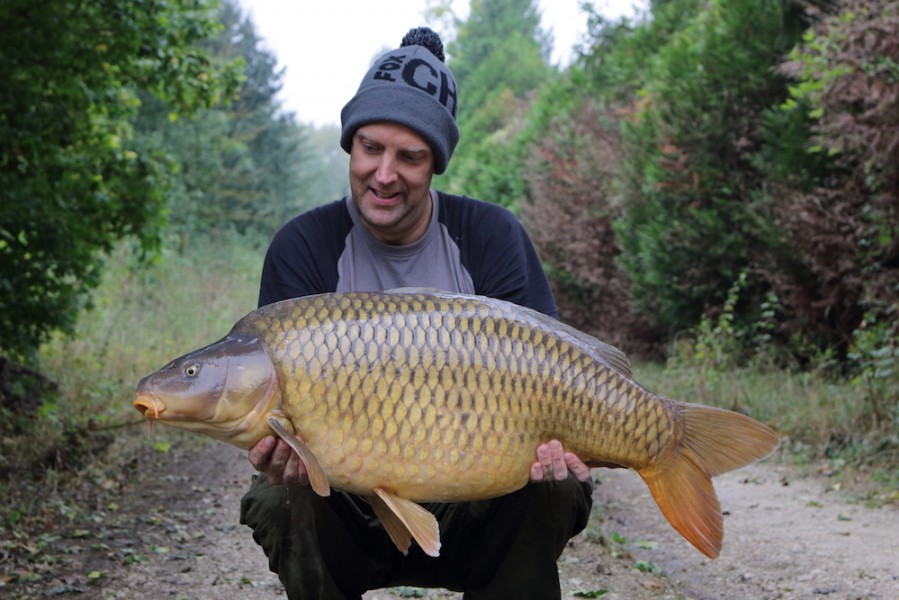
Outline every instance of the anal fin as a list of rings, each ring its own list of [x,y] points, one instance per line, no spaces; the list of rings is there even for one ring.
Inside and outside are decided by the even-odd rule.
[[[441,546],[439,536],[439,527],[435,516],[417,503],[395,495],[381,488],[374,488],[375,496],[371,498],[371,503],[376,515],[381,522],[393,542],[403,554],[407,554],[413,537],[427,555],[437,558]]]
[[[319,496],[330,496],[330,486],[324,470],[311,450],[292,432],[292,426],[285,425],[279,417],[271,416],[266,421],[276,435],[285,441],[296,453],[305,466],[308,474],[311,487]]]

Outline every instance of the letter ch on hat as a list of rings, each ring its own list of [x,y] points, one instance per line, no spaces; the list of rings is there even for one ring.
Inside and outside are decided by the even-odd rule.
[[[359,127],[372,122],[393,122],[409,127],[424,138],[429,144],[434,156],[434,168],[437,175],[444,172],[459,139],[459,130],[455,120],[457,104],[457,93],[454,77],[444,63],[443,45],[438,35],[426,26],[409,31],[403,39],[400,47],[379,57],[364,77],[354,97],[346,104],[341,113],[342,131],[340,143],[345,151],[350,152],[353,136]]]

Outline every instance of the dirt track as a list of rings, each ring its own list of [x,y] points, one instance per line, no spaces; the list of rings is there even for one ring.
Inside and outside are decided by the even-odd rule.
[[[649,599],[893,599],[899,598],[899,511],[895,505],[873,509],[851,501],[845,494],[829,490],[826,478],[800,478],[797,469],[768,462],[716,478],[716,485],[725,515],[725,547],[720,559],[708,561],[685,542],[664,521],[639,478],[633,472],[598,470],[593,524],[572,542],[560,561],[564,598]],[[252,472],[243,452],[216,442],[188,449],[177,443],[168,454],[148,452],[145,466],[116,493],[115,512],[99,512],[97,530],[62,533],[69,555],[50,575],[30,584],[0,586],[0,597],[26,598],[243,600],[285,597],[246,527],[238,524],[238,503]],[[364,600],[390,600],[401,597],[461,599],[461,595],[438,590],[399,589],[368,592]]]

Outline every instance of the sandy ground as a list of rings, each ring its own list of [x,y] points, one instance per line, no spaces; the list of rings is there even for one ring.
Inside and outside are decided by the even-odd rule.
[[[896,504],[871,509],[835,489],[827,478],[800,475],[798,469],[768,461],[715,479],[725,518],[725,545],[721,557],[711,562],[688,545],[663,519],[636,473],[623,470],[596,470],[595,510],[590,527],[573,540],[560,560],[564,598],[647,599],[846,599],[899,599],[899,511]],[[105,599],[248,600],[285,598],[280,585],[246,527],[238,525],[238,504],[252,472],[243,452],[223,444],[211,443],[184,451],[177,447],[167,454],[149,452],[150,460],[116,492],[115,510],[97,508],[95,530],[81,528],[60,535],[68,554],[35,582],[0,585],[0,597]],[[393,600],[397,598],[461,599],[461,593],[406,588],[368,592],[364,600]]]

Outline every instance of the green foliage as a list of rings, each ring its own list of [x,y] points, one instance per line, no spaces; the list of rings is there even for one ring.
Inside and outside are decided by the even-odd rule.
[[[147,251],[157,247],[165,220],[165,195],[171,167],[164,156],[136,145],[130,121],[139,109],[142,92],[168,101],[174,114],[185,113],[220,102],[233,88],[238,76],[233,68],[216,65],[208,54],[195,46],[217,28],[210,3],[198,0],[132,2],[128,0],[85,2],[54,0],[38,3],[22,0],[11,0],[0,5],[0,139],[0,336],[0,350],[19,356],[31,354],[53,329],[71,330],[88,293],[100,280],[103,255],[123,236],[134,235]]]
[[[720,312],[715,316],[709,314],[703,315],[698,325],[678,338],[674,345],[670,364],[688,365],[694,373],[695,384],[701,395],[707,399],[706,390],[720,383],[720,379],[735,370],[760,363],[766,366],[776,363],[772,332],[776,324],[775,320],[779,305],[776,297],[770,295],[762,305],[761,312],[754,318],[738,313],[738,303],[750,284],[749,272],[743,271],[732,284]]]
[[[825,153],[810,151],[810,141],[813,135],[814,120],[805,101],[789,101],[782,107],[774,107],[764,110],[761,116],[760,133],[764,143],[752,160],[754,166],[774,181],[787,182],[798,190],[810,191],[837,168],[832,158]]]
[[[574,597],[579,598],[599,598],[603,597],[610,592],[606,589],[598,589],[596,590],[585,590],[575,591],[573,594]]]
[[[887,0],[844,0],[836,12],[805,33],[802,42],[794,48],[783,68],[794,77],[794,85],[790,88],[791,98],[783,105],[786,111],[807,107],[815,123],[811,150],[837,157],[839,164],[849,167],[851,176],[862,182],[871,196],[866,208],[871,213],[868,219],[872,226],[866,242],[872,246],[874,257],[899,239],[896,223],[898,219],[896,198],[899,193],[899,132],[896,127],[896,114],[899,107],[899,41],[894,34],[899,24],[899,10],[894,2]]]
[[[457,118],[461,132],[460,143],[445,175],[445,187],[454,192],[477,197],[511,206],[523,197],[525,188],[522,176],[528,143],[519,136],[525,124],[530,98],[535,90],[551,78],[553,71],[548,64],[549,44],[547,36],[540,28],[540,15],[533,0],[474,0],[469,17],[461,26],[454,41],[448,44],[449,64],[456,78],[460,94]]]
[[[888,0],[844,0],[834,14],[829,16],[816,28],[806,30],[800,43],[791,51],[785,68],[795,79],[783,108],[788,111],[804,106],[810,107],[810,116],[820,122],[818,141],[810,150],[836,154],[855,151],[869,161],[882,162],[888,156],[896,137],[882,131],[877,136],[871,125],[895,123],[891,108],[895,108],[897,86],[899,82],[899,45],[889,31],[899,20],[896,4]],[[896,164],[879,164],[876,168],[881,176],[889,178],[895,173]],[[855,129],[849,135],[832,135],[849,133],[847,125]],[[876,189],[879,182],[872,182],[871,187]],[[875,148],[884,151],[874,153]]]
[[[654,9],[650,18],[639,18],[633,25],[628,19],[611,21],[602,16],[595,7],[589,4],[583,6],[587,12],[587,31],[578,53],[577,67],[587,75],[580,84],[585,92],[610,104],[631,104],[639,90],[643,87],[647,71],[652,65],[658,52],[669,43],[672,32],[679,30],[699,11],[705,0],[677,0],[677,6],[667,10]]]
[[[472,0],[468,19],[461,24],[454,40],[446,45],[450,57],[449,66],[464,94],[460,94],[458,116],[460,122],[464,122],[484,104],[487,98],[505,86],[517,97],[535,88],[546,76],[549,45],[547,34],[540,29],[540,15],[534,0]]]
[[[525,181],[521,176],[527,147],[520,138],[521,129],[526,115],[527,103],[514,98],[507,87],[495,95],[475,116],[472,126],[462,126],[462,135],[466,142],[460,142],[458,152],[444,176],[448,181],[445,187],[456,193],[475,197],[498,203],[508,207],[514,206],[524,195]]]
[[[870,414],[870,428],[899,431],[899,324],[896,319],[899,304],[894,303],[881,310],[868,312],[857,332],[854,341],[854,346],[850,349],[849,358],[857,363],[859,372],[853,380],[853,384],[858,387],[865,398]]]
[[[665,3],[659,15],[680,14],[665,21],[679,24],[649,63],[643,77],[642,98],[632,119],[624,125],[625,154],[623,171],[627,210],[615,227],[623,250],[621,261],[632,280],[635,303],[662,326],[673,329],[697,324],[708,307],[723,304],[729,286],[750,263],[755,235],[749,224],[753,188],[759,184],[751,159],[761,115],[777,96],[785,93],[784,81],[771,68],[781,51],[789,47],[779,0],[740,2],[705,1],[691,17],[684,16],[680,2]]]
[[[232,229],[242,233],[251,232],[268,238],[289,217],[299,212],[301,195],[307,175],[302,164],[305,131],[294,120],[292,115],[281,112],[276,96],[280,89],[283,72],[276,69],[277,58],[263,47],[252,21],[244,15],[235,0],[225,0],[219,14],[222,27],[218,35],[203,44],[220,60],[235,61],[244,66],[242,84],[229,104],[208,109],[188,118],[170,119],[171,105],[162,101],[145,101],[137,124],[137,139],[148,147],[167,154],[178,167],[169,199],[171,208],[170,223],[182,239],[214,229]]]
[[[888,311],[899,288],[899,180],[896,176],[899,153],[896,116],[899,105],[899,42],[893,33],[899,25],[895,3],[884,0],[843,0],[834,4],[832,14],[821,16],[777,68],[790,77],[789,96],[767,113],[764,131],[765,149],[756,155],[756,165],[766,176],[764,191],[759,194],[759,206],[770,216],[764,239],[772,250],[759,262],[759,272],[785,302],[781,330],[812,341],[816,346],[834,348],[842,360],[855,339],[876,320],[893,321]]]

